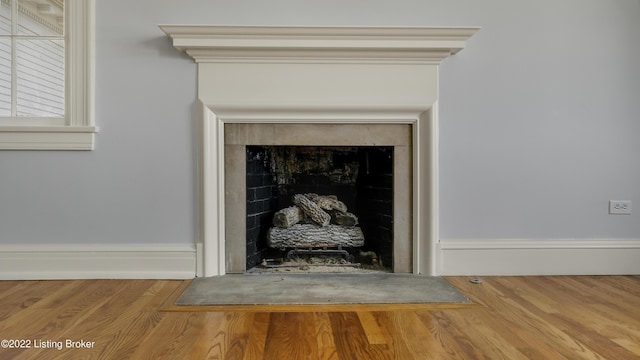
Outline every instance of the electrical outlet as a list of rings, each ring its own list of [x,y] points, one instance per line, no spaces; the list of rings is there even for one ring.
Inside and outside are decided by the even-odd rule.
[[[632,202],[629,200],[610,200],[609,203],[609,214],[616,215],[630,215],[632,211]]]

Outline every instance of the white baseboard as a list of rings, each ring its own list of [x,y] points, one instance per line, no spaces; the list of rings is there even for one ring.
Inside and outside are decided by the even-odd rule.
[[[195,246],[146,245],[78,245],[67,244],[63,245],[0,245],[0,280],[39,280],[62,279],[187,279],[194,278],[196,273],[196,253]]]
[[[618,239],[614,240],[598,239],[546,239],[534,240],[512,239],[442,239],[437,245],[438,268],[441,275],[613,275],[640,274],[640,239]]]
[[[439,275],[607,275],[640,274],[640,239],[608,240],[596,239],[592,240],[554,239],[531,240],[511,239],[443,239],[437,245]],[[140,245],[69,245],[0,245],[0,280],[98,279],[189,279],[196,277],[196,246]]]

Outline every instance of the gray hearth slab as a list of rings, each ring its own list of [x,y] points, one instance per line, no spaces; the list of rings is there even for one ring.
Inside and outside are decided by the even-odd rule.
[[[370,304],[415,303],[469,303],[468,299],[442,278],[409,274],[387,273],[360,273],[334,274],[237,274],[194,279],[177,301],[176,305],[190,306],[197,305],[267,305],[290,304]]]

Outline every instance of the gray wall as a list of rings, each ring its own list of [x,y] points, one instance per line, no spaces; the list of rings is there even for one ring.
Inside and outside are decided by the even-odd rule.
[[[196,65],[175,51],[156,25],[160,24],[361,25],[481,26],[482,30],[471,38],[466,49],[442,63],[440,80],[441,202],[441,238],[640,238],[640,142],[635,139],[640,130],[640,0],[456,1],[370,1],[312,1],[290,0],[259,1],[151,0],[97,0],[96,58],[96,121],[101,129],[94,152],[50,152],[0,151],[0,244],[60,244],[75,243],[122,244],[192,244],[197,236],[194,100],[196,95]],[[608,199],[632,199],[636,208],[632,216],[607,216]]]

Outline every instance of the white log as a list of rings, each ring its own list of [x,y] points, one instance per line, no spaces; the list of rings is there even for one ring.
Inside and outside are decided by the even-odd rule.
[[[359,227],[348,227],[336,225],[330,225],[323,227],[313,224],[296,224],[286,229],[274,227],[270,229],[267,236],[267,242],[268,246],[279,249],[294,248],[317,248],[326,247],[333,248],[341,246],[344,247],[360,247],[364,245],[364,235]]]
[[[287,228],[297,223],[298,223],[304,219],[304,213],[301,208],[296,206],[292,206],[287,208],[280,210],[274,214],[273,222],[274,226],[282,228]]]
[[[342,212],[347,212],[347,206],[343,202],[338,200],[336,195],[320,195],[312,193],[308,193],[310,194],[305,194],[305,196],[317,204],[321,208],[325,210],[334,210]]]
[[[332,218],[332,223],[334,223],[338,225],[349,226],[354,226],[359,224],[357,216],[352,213],[346,212],[333,211],[331,214]]]
[[[331,216],[323,210],[314,202],[310,200],[305,196],[301,194],[297,194],[293,196],[293,200],[294,204],[301,208],[306,215],[312,220],[322,226],[326,226],[330,224]]]

